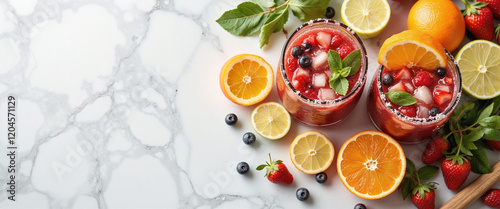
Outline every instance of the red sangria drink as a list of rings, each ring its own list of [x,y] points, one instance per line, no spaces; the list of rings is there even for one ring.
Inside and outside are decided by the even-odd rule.
[[[432,136],[447,122],[458,103],[461,95],[461,77],[458,66],[451,54],[446,51],[447,58],[447,64],[445,68],[441,67],[432,70],[415,67],[408,68],[404,67],[398,70],[389,70],[381,65],[374,76],[367,104],[368,113],[374,125],[380,130],[390,135],[395,139],[404,143],[417,143],[428,139]],[[400,105],[396,104],[389,99],[390,94],[395,92],[405,92],[411,94],[416,101],[416,103],[409,105]]]
[[[276,79],[278,94],[285,108],[297,119],[306,124],[324,126],[337,123],[349,115],[356,105],[362,93],[366,81],[367,65],[366,51],[362,42],[358,36],[345,25],[336,21],[322,19],[318,19],[306,23],[296,29],[286,41],[278,67]]]

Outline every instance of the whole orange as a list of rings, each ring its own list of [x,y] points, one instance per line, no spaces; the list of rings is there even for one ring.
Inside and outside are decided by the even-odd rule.
[[[460,44],[464,37],[466,28],[464,19],[458,7],[450,0],[420,0],[414,4],[409,13],[407,24],[408,30],[418,30],[427,33],[437,39],[449,52],[453,52]]]

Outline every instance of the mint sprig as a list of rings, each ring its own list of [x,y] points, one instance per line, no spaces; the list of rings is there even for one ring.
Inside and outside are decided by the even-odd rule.
[[[361,50],[357,49],[350,53],[342,60],[339,53],[333,50],[328,50],[328,63],[332,74],[329,80],[330,85],[338,94],[342,95],[346,95],[349,88],[349,83],[346,77],[356,74],[359,70],[361,66]]]
[[[306,21],[322,17],[325,12],[330,0],[288,0],[281,4],[281,0],[251,0],[254,2],[244,2],[238,5],[236,9],[226,11],[216,22],[227,31],[232,34],[242,36],[250,36],[260,31],[259,40],[261,48],[268,43],[269,38],[271,34],[280,31],[288,20],[289,12],[289,7],[292,11],[292,13],[302,21]]]

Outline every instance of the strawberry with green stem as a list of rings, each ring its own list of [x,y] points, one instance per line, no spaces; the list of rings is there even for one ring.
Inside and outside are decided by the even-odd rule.
[[[494,18],[491,9],[487,7],[488,3],[484,2],[478,2],[474,1],[473,3],[469,3],[468,0],[461,0],[465,5],[465,10],[464,8],[463,13],[467,30],[469,30],[477,39],[492,40],[494,37]]]
[[[283,160],[277,160],[273,161],[269,152],[269,157],[270,161],[260,165],[255,169],[260,170],[258,171],[265,169],[263,168],[267,168],[265,176],[266,176],[269,181],[276,184],[280,184],[287,185],[292,183],[293,181],[293,177],[285,165],[282,161]]]
[[[422,180],[427,180],[433,177],[437,171],[439,167],[427,165],[417,170],[414,164],[411,160],[407,159],[406,173],[404,178],[402,182],[399,187],[402,194],[404,200],[410,195],[412,203],[419,209],[435,209],[435,191],[437,183],[433,182],[423,183]]]

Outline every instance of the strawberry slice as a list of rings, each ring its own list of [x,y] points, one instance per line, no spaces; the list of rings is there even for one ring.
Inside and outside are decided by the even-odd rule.
[[[434,91],[434,96],[433,98],[436,104],[438,105],[442,105],[447,102],[451,100],[452,99],[452,95],[453,94],[442,91],[436,90],[438,91]]]
[[[411,79],[411,74],[410,70],[407,67],[403,67],[396,75],[394,79],[397,80],[407,79]]]
[[[354,50],[349,46],[350,45],[344,44],[338,48],[337,51],[339,54],[342,60],[350,53]]]
[[[402,114],[407,116],[410,117],[415,117],[417,114],[417,110],[415,106],[413,105],[409,106],[401,106],[399,109],[399,110]]]
[[[339,35],[334,35],[331,40],[331,41],[330,45],[334,48],[336,48],[340,46],[343,42],[342,36],[341,38]]]
[[[307,70],[302,68],[298,68],[295,72],[292,80],[292,84],[296,90],[297,89],[298,89],[306,84],[311,78],[310,72]]]
[[[432,85],[434,81],[433,80],[429,73],[425,71],[421,71],[413,78],[413,82],[416,87],[424,86],[428,86],[428,87]]]
[[[392,91],[396,90],[406,92],[406,89],[404,84],[402,83],[404,82],[400,82],[388,88],[388,91]]]

